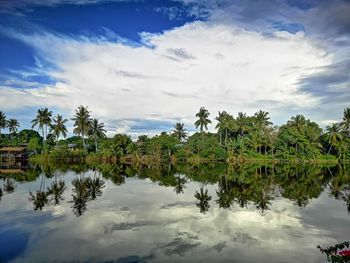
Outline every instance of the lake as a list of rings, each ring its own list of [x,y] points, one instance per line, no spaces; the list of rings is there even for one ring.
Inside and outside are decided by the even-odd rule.
[[[28,165],[24,167],[8,167],[1,169],[0,234],[0,262],[327,262],[316,246],[327,247],[350,239],[350,168],[345,166],[289,165],[266,165],[252,164],[228,166],[224,164],[188,165],[169,165],[136,167],[112,164],[90,165]]]

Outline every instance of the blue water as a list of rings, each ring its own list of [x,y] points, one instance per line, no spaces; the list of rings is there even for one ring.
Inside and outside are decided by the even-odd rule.
[[[318,245],[325,247],[350,239],[349,190],[349,172],[336,168],[293,168],[274,170],[259,167],[255,168],[202,167],[162,168],[146,167],[139,169],[122,166],[106,166],[101,167],[67,168],[62,169],[37,167],[29,182],[24,176],[0,174],[2,181],[0,185],[4,190],[7,178],[13,178],[15,189],[12,193],[4,191],[0,203],[0,262],[326,262],[325,256],[317,249]],[[85,182],[86,178],[99,179],[102,184],[93,197],[83,184],[79,189],[71,183],[76,179]],[[65,189],[58,204],[48,190],[54,182],[64,181]],[[29,192],[34,193],[38,191],[47,192],[47,200],[42,207],[36,210]]]

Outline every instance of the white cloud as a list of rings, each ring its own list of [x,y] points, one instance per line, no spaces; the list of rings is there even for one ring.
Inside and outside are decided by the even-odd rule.
[[[59,108],[71,114],[78,105],[89,105],[95,116],[101,119],[143,118],[152,119],[154,114],[158,114],[157,120],[172,120],[179,119],[189,125],[193,124],[194,116],[200,106],[206,106],[214,117],[218,110],[226,110],[236,114],[239,110],[251,114],[258,110],[264,101],[265,110],[271,111],[273,118],[285,120],[289,118],[291,109],[303,111],[317,107],[319,103],[318,99],[300,91],[298,85],[298,80],[306,75],[317,73],[332,62],[332,55],[326,55],[325,50],[315,47],[303,33],[291,34],[287,32],[280,32],[268,37],[256,32],[241,29],[232,25],[215,24],[208,22],[194,22],[159,34],[141,33],[142,41],[146,45],[137,47],[96,38],[92,39],[82,38],[73,39],[65,36],[48,34],[32,35],[11,34],[37,49],[37,56],[56,66],[55,70],[51,69],[48,73],[52,78],[59,80],[56,84],[45,87],[17,90],[10,87],[0,87],[0,102],[5,110],[27,106],[45,106]]]

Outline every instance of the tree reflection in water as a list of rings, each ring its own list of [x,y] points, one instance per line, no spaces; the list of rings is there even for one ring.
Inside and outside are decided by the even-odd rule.
[[[52,202],[54,206],[59,205],[61,201],[65,200],[64,199],[63,196],[64,192],[66,189],[65,182],[61,180],[59,181],[55,180],[48,189],[48,195],[51,196],[50,201],[51,204]]]
[[[72,183],[73,187],[72,191],[72,195],[73,201],[72,199],[73,204],[72,209],[73,207],[73,211],[76,216],[81,216],[87,209],[87,204],[89,196],[89,194],[86,182],[88,180],[84,176],[82,177],[73,179]]]
[[[50,187],[47,188],[47,192],[50,197],[50,198],[49,202],[53,204],[54,206],[58,205],[64,200],[63,195],[66,189],[65,183],[63,180],[59,180],[59,182],[57,177],[58,173],[56,170],[54,173],[55,180],[51,183]]]
[[[72,194],[73,211],[78,216],[82,215],[87,209],[87,203],[100,197],[106,184],[105,179],[116,185],[124,184],[127,177],[137,176],[140,180],[147,179],[157,183],[163,187],[172,187],[177,195],[183,193],[188,182],[196,183],[204,185],[208,184],[217,185],[215,203],[222,209],[228,209],[236,205],[242,208],[253,208],[262,213],[268,212],[271,208],[273,201],[276,197],[282,197],[290,200],[297,206],[302,208],[307,206],[312,198],[317,198],[326,190],[330,196],[342,202],[350,214],[350,186],[349,165],[328,166],[322,166],[314,164],[251,164],[234,164],[230,165],[220,164],[204,164],[198,165],[180,164],[175,166],[163,165],[131,166],[123,164],[108,164],[104,163],[93,167],[86,165],[74,165],[72,169],[81,175],[71,182],[73,187]],[[66,188],[65,180],[57,178],[57,172],[62,170],[56,163],[54,167],[45,166],[41,167],[41,172],[36,165],[33,170],[29,170],[24,174],[9,178],[3,176],[4,182],[0,195],[8,193],[15,190],[15,181],[32,181],[41,174],[40,190],[30,193],[30,199],[33,203],[34,210],[42,210],[46,204],[61,205]],[[195,193],[196,203],[202,213],[208,212],[210,206],[210,201],[212,197],[208,195],[208,191],[202,187]],[[50,186],[45,190],[45,175],[52,178]],[[70,168],[66,164],[62,168],[64,175]],[[90,176],[85,176],[85,171],[95,172]]]
[[[225,209],[229,208],[233,205],[233,201],[234,201],[231,194],[229,190],[228,184],[227,177],[226,175],[221,175],[219,181],[218,185],[218,189],[216,192],[218,198],[216,201],[220,208],[224,208]]]
[[[93,200],[94,200],[102,195],[102,190],[105,186],[105,181],[98,176],[96,178],[96,171],[94,171],[94,175],[93,178],[89,177],[86,181],[86,185],[90,199]]]
[[[103,178],[111,180],[115,185],[121,185],[125,183],[125,177],[126,176],[122,175],[125,171],[123,165],[111,164],[102,164],[97,167],[97,168],[102,174]]]
[[[10,178],[7,178],[4,183],[3,187],[5,192],[10,193],[14,192],[16,185],[14,180]]]
[[[98,176],[96,176],[97,173],[95,169],[93,178],[89,177],[85,178],[83,173],[79,178],[75,178],[72,182],[73,188],[72,200],[73,204],[72,208],[75,215],[78,216],[82,216],[87,209],[87,203],[92,200],[94,200],[98,197],[102,196],[102,190],[105,186],[105,181]]]
[[[200,212],[202,213],[206,213],[209,210],[210,206],[209,202],[212,198],[212,197],[208,195],[208,189],[204,190],[203,187],[201,187],[199,193],[197,190],[194,196],[200,202],[196,202],[196,206],[200,208]]]
[[[176,175],[176,184],[174,188],[174,192],[175,190],[176,194],[180,194],[183,193],[185,188],[186,188],[185,183],[186,185],[187,181],[186,177],[178,175],[177,177]]]
[[[48,198],[48,193],[44,190],[45,188],[45,180],[44,173],[41,174],[40,188],[35,193],[29,192],[29,200],[32,201],[33,205],[33,208],[35,211],[40,210],[40,212],[49,201]]]

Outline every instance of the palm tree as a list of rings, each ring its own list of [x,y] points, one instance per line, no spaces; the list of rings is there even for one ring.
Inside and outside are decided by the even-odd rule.
[[[204,142],[204,135],[203,131],[208,129],[207,127],[211,122],[210,118],[209,120],[208,118],[210,114],[209,114],[208,110],[203,107],[201,107],[199,111],[195,116],[199,118],[198,119],[195,123],[196,128],[200,127],[200,130],[202,134],[202,138]]]
[[[292,119],[290,120],[286,123],[297,128],[299,132],[300,130],[301,132],[302,127],[305,126],[306,122],[307,122],[304,116],[299,114],[290,118]]]
[[[93,119],[91,123],[91,126],[88,132],[89,135],[93,138],[95,145],[95,151],[97,152],[98,148],[97,150],[98,145],[97,143],[99,138],[103,138],[106,137],[106,131],[104,128],[104,123],[99,123],[99,120],[97,119]]]
[[[184,124],[182,123],[176,123],[174,126],[173,134],[180,142],[184,139],[186,139],[187,135],[186,129],[184,128]]]
[[[341,132],[341,125],[338,123],[334,123],[330,126],[326,126],[326,135],[328,139],[328,143],[330,144],[330,147],[327,153],[328,155],[331,150],[331,148],[337,145],[339,141],[341,141],[343,138]]]
[[[222,145],[222,134],[224,131],[225,135],[225,145],[227,145],[228,136],[228,132],[235,129],[236,125],[235,121],[232,115],[228,114],[226,111],[220,112],[219,110],[219,115],[215,118],[218,122],[215,128],[219,130],[218,131],[220,135],[220,145]]]
[[[65,138],[67,135],[67,131],[68,133],[65,123],[69,120],[67,119],[63,119],[62,115],[57,114],[57,116],[53,118],[53,123],[51,127],[51,132],[55,137],[56,141],[56,145],[58,143],[60,135],[61,135]]]
[[[3,129],[7,127],[7,122],[5,113],[2,111],[0,111],[0,140],[1,138],[1,129]]]
[[[264,111],[260,110],[259,111],[255,113],[255,119],[257,126],[258,129],[263,129],[268,126],[272,124],[273,123],[269,121],[270,119],[270,117],[268,117],[269,113]]]
[[[18,132],[18,127],[20,126],[19,122],[15,119],[9,119],[7,122],[7,126],[9,130],[10,133],[12,134],[16,134],[17,130]]]
[[[32,128],[33,128],[38,125],[38,129],[41,129],[43,138],[43,144],[45,150],[46,137],[47,139],[48,131],[48,127],[52,126],[51,125],[52,119],[51,120],[52,115],[52,111],[50,111],[46,108],[43,108],[38,110],[35,119],[32,120]]]
[[[75,123],[74,122],[74,127],[75,127],[73,131],[75,134],[82,137],[84,149],[86,148],[85,145],[85,135],[87,135],[89,130],[91,126],[91,122],[90,111],[88,111],[88,108],[81,105],[76,109],[74,117],[72,119]]]
[[[260,132],[255,130],[249,134],[248,141],[249,145],[253,148],[255,154],[258,148],[259,152],[260,154],[261,152],[261,144],[262,146],[261,134],[259,133]]]
[[[341,122],[342,128],[343,128],[345,133],[347,133],[348,137],[350,134],[350,109],[349,107],[345,109],[344,110],[343,117],[343,121]]]
[[[237,117],[236,120],[237,126],[237,130],[241,137],[249,130],[249,118],[246,114],[246,113],[239,112]]]
[[[216,126],[215,125],[215,129],[217,129],[219,134],[220,140],[220,145],[222,145],[222,134],[225,129],[225,117],[227,113],[226,111],[220,112],[219,110],[218,115],[218,116],[214,119],[218,122]]]

